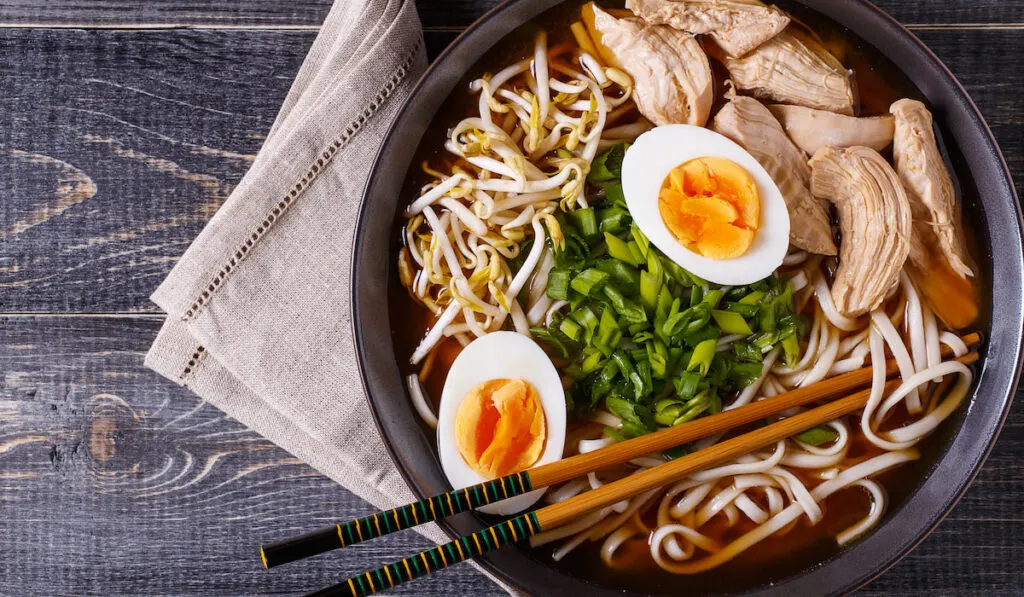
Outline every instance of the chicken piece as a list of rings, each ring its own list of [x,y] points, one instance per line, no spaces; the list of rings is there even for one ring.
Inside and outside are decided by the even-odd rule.
[[[897,284],[911,247],[911,210],[909,201],[897,174],[884,158],[874,150],[866,147],[839,148],[826,147],[819,150],[810,161],[812,169],[811,191],[817,197],[831,201],[837,208],[842,236],[839,267],[836,271],[831,289],[832,298],[838,311],[848,317],[857,317],[878,308],[891,289]]]
[[[973,276],[972,270],[966,263],[966,252],[957,223],[958,217],[954,186],[939,150],[933,128],[933,118],[929,110],[920,101],[905,99],[892,104],[890,111],[895,117],[894,158],[896,168],[909,196],[915,225],[922,232],[922,241],[926,247],[937,246],[948,261],[953,270],[963,277]]]
[[[796,32],[790,27],[742,58],[725,58],[724,62],[735,85],[741,90],[747,91],[758,98],[824,110],[852,116],[854,112],[854,96],[848,73],[841,63],[816,42],[804,35]]]
[[[978,317],[978,290],[972,279],[973,274],[959,225],[959,216],[954,185],[938,147],[930,111],[920,101],[905,99],[894,103],[889,110],[895,116],[894,159],[897,171],[908,195],[912,211],[915,247],[910,256],[911,267],[907,270],[936,315],[952,328],[964,328]]]
[[[718,112],[710,128],[736,142],[752,155],[765,169],[779,188],[786,202],[791,221],[790,232],[791,243],[801,249],[824,255],[835,255],[837,250],[833,240],[831,228],[824,203],[812,196],[808,187],[812,175],[804,155],[787,137],[782,127],[765,106],[753,98],[737,96]]]
[[[667,26],[648,24],[640,18],[618,18],[594,5],[593,26],[597,34],[594,41],[610,53],[617,64],[631,76],[634,82],[634,99],[641,114],[656,125],[677,124],[706,125],[714,99],[712,70],[706,55],[694,36]]]
[[[651,24],[665,25],[694,34],[709,34],[730,57],[741,57],[778,34],[789,24],[790,18],[775,6],[767,6],[758,0],[627,0],[626,7]]]
[[[789,137],[808,155],[813,155],[824,146],[842,147],[865,146],[880,152],[892,143],[894,131],[894,119],[891,115],[857,118],[827,111],[798,106],[778,104],[768,107],[782,125]]]

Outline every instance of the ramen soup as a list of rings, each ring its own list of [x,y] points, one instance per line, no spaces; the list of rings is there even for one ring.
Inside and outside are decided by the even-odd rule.
[[[873,371],[872,394],[864,410],[532,537],[532,557],[581,577],[620,588],[671,592],[734,591],[778,579],[830,556],[877,527],[918,483],[958,419],[973,373],[954,359],[967,351],[962,335],[983,328],[982,276],[960,214],[962,197],[973,206],[974,186],[947,163],[928,108],[903,74],[860,40],[802,6],[741,1],[630,0],[623,5],[566,2],[502,41],[469,72],[423,139],[398,225],[391,313],[399,359],[406,371],[411,406],[437,434],[439,458],[452,486],[460,487],[728,410],[866,366]],[[741,429],[594,473],[547,490],[538,505],[566,499],[741,433]],[[896,361],[903,381],[896,390],[886,389],[885,359]],[[536,505],[526,499],[491,512],[509,514]]]

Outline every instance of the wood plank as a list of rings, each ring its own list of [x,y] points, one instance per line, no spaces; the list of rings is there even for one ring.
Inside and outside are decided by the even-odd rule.
[[[267,572],[259,567],[254,548],[261,538],[277,538],[369,512],[370,507],[186,391],[142,368],[142,355],[160,326],[160,318],[90,317],[0,317],[0,508],[0,596],[45,597],[93,593],[113,597],[136,595],[198,597],[288,594],[330,584],[346,576],[424,548],[427,542],[412,533],[402,533],[335,554]],[[1024,583],[1024,519],[1024,463],[1024,401],[1019,399],[996,448],[978,479],[949,518],[909,557],[861,593],[866,596],[1011,595]],[[395,592],[410,595],[502,595],[482,576],[463,565]]]
[[[315,33],[307,31],[198,30],[180,31],[105,31],[0,29],[0,47],[8,48],[0,68],[0,108],[11,125],[0,128],[0,180],[10,181],[7,200],[0,202],[0,312],[156,312],[147,297],[242,176],[261,143]],[[1024,187],[1024,109],[1017,92],[1024,84],[1024,69],[1019,58],[1024,42],[1021,32],[1005,30],[932,30],[918,32],[960,78],[980,106],[1002,146],[1019,189]],[[428,33],[430,51],[436,55],[454,36],[450,33]]]
[[[257,548],[260,541],[285,537],[372,512],[373,508],[277,447],[175,385],[142,368],[142,356],[161,325],[159,319],[0,318],[0,554],[0,596],[46,597],[94,594],[108,596],[234,596],[291,594],[316,589],[429,547],[428,541],[411,531],[358,546],[346,551],[267,572],[259,562]],[[485,577],[465,568],[404,587],[395,594],[501,594]]]
[[[46,2],[31,0],[6,0],[0,19],[2,25],[95,26],[167,25],[231,27],[315,27],[321,23],[331,4],[331,0],[294,0],[287,2],[272,0],[187,0],[180,2],[157,0],[138,2],[127,0],[53,0]],[[1024,0],[950,0],[927,2],[916,0],[877,0],[876,4],[904,23],[917,25],[982,24],[1024,23]],[[428,28],[460,28],[468,25],[498,4],[501,0],[417,0],[422,22]]]

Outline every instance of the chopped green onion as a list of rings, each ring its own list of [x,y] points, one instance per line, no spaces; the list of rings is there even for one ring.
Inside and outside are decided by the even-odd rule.
[[[643,308],[632,301],[626,298],[617,290],[611,286],[604,286],[604,294],[608,299],[616,313],[620,316],[625,323],[634,324],[642,323],[647,321],[646,313]]]
[[[687,371],[680,374],[674,383],[677,394],[680,397],[686,399],[692,398],[696,393],[702,377],[698,373]]]
[[[761,350],[746,342],[739,342],[739,341],[732,344],[733,353],[740,359],[760,363],[763,357]]]
[[[587,238],[592,238],[598,236],[598,226],[595,209],[590,207],[588,208],[575,210],[572,214],[576,221],[582,235]]]
[[[755,305],[746,304],[739,302],[726,302],[722,305],[724,310],[740,314],[745,318],[752,317],[758,314],[759,308]]]
[[[557,350],[562,358],[569,358],[578,348],[578,344],[560,332],[546,328],[540,327],[535,327],[530,329],[531,334],[552,347]]]
[[[707,292],[702,299],[702,303],[707,305],[713,309],[717,307],[723,295],[723,291],[716,289],[712,289]]]
[[[569,271],[564,269],[552,269],[549,273],[546,292],[548,297],[555,300],[568,300],[569,284],[571,275]]]
[[[631,227],[631,235],[634,241],[641,252],[642,257],[645,261],[649,250],[650,242],[640,229],[636,222],[634,221]]]
[[[597,156],[591,164],[590,172],[587,179],[592,184],[598,184],[620,179],[622,162],[629,145],[624,143],[620,143],[613,146],[603,153]]]
[[[643,261],[636,259],[634,253],[631,251],[627,242],[620,239],[616,236],[608,232],[604,233],[605,240],[608,246],[608,254],[614,259],[625,262],[633,266],[639,266]]]
[[[688,346],[695,347],[702,342],[711,340],[716,342],[719,337],[719,331],[712,326],[703,324],[698,320],[688,325],[686,329],[697,327],[683,335],[683,342]]]
[[[640,272],[635,268],[631,266],[627,263],[616,259],[602,259],[595,265],[598,269],[610,275],[612,279],[610,282],[615,284],[627,294],[636,294],[641,278]]]
[[[623,189],[621,184],[609,184],[604,187],[606,199],[616,206],[625,209],[625,201]]]
[[[629,241],[627,244],[628,249],[631,254],[634,261],[638,264],[646,262],[646,254],[642,247],[635,241]]]
[[[602,368],[603,364],[602,356],[600,352],[594,351],[585,358],[581,365],[581,369],[584,375],[588,375]]]
[[[574,276],[569,286],[574,290],[584,295],[596,297],[606,284],[610,275],[597,269],[592,268],[585,270]]]
[[[618,233],[627,229],[631,222],[631,217],[628,211],[622,207],[613,206],[599,210],[599,227],[602,232],[611,233]]]
[[[585,332],[585,342],[589,345],[599,324],[599,319],[588,306],[582,306],[570,312],[569,316],[584,328]]]
[[[710,339],[701,342],[696,346],[687,366],[687,371],[693,371],[697,369],[702,377],[706,375],[715,356],[716,340]]]
[[[725,333],[730,334],[741,334],[746,336],[752,334],[753,332],[746,321],[740,314],[728,311],[717,310],[713,310],[711,314],[719,328]]]
[[[658,402],[655,406],[655,421],[664,426],[671,426],[678,417],[683,414],[684,404],[678,400],[672,399],[666,399]]]
[[[699,286],[695,286],[691,288],[689,306],[693,307],[702,302],[703,298],[703,288]]]
[[[645,308],[649,311],[654,312],[658,302],[658,298],[662,287],[662,282],[661,278],[647,271],[642,271],[640,274],[640,282],[639,287],[641,300]]]
[[[559,325],[559,330],[568,337],[575,341],[579,341],[583,338],[584,330],[580,325],[570,318],[565,318]]]
[[[759,362],[755,363],[751,362],[733,362],[730,367],[728,372],[728,376],[738,388],[745,388],[760,378],[763,371],[763,364]]]
[[[783,349],[787,366],[792,367],[796,365],[800,356],[800,348],[798,336],[794,333],[783,338],[781,342]]]
[[[621,339],[622,333],[614,316],[611,308],[605,308],[602,313],[594,344],[601,352],[606,357],[610,357]]]
[[[837,439],[839,435],[836,431],[828,427],[816,427],[801,433],[796,436],[797,440],[810,445],[818,447],[831,442]]]
[[[765,294],[763,291],[753,291],[739,300],[739,303],[746,305],[756,305],[760,303]]]

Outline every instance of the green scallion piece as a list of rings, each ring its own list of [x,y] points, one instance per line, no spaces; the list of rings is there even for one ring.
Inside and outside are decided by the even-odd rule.
[[[602,259],[595,265],[600,270],[609,274],[612,278],[610,282],[616,285],[628,294],[635,294],[640,283],[641,279],[640,272],[634,267],[623,261],[615,259]]]
[[[818,447],[831,442],[837,439],[839,435],[836,431],[828,427],[816,427],[801,433],[796,436],[797,440],[810,445]]]
[[[662,280],[657,276],[647,271],[642,271],[640,274],[640,281],[639,285],[641,301],[647,310],[653,312],[658,304],[658,299],[662,286]]]
[[[746,305],[755,305],[759,304],[766,294],[762,291],[753,291],[745,296],[739,300],[739,303]]]
[[[595,297],[599,296],[600,291],[604,288],[610,276],[606,273],[594,268],[590,268],[582,271],[573,278],[570,283],[570,287],[577,292],[587,296]]]
[[[583,327],[570,318],[564,318],[559,325],[559,330],[568,337],[575,341],[580,341],[583,337],[584,331]]]
[[[746,318],[756,316],[759,310],[758,306],[754,305],[746,304],[739,302],[725,302],[722,306],[725,311],[737,313]]]
[[[719,328],[725,333],[730,334],[741,334],[747,336],[753,333],[745,319],[739,314],[734,312],[719,310],[713,310],[711,314]]]
[[[704,296],[701,301],[702,303],[707,305],[713,309],[717,307],[723,295],[723,291],[716,289],[712,289],[707,292]]]
[[[698,370],[701,376],[706,376],[708,371],[715,356],[716,340],[711,339],[700,342],[695,348],[687,366],[687,371],[691,371]]]
[[[625,201],[623,189],[621,184],[609,184],[604,187],[605,195],[606,199],[618,207],[625,208]]]
[[[560,269],[552,269],[548,278],[546,292],[548,297],[555,300],[568,300],[569,287],[571,275],[568,270]]]
[[[614,259],[625,262],[635,267],[639,266],[643,261],[636,258],[635,254],[631,250],[627,242],[608,232],[604,232],[605,240],[608,246],[608,254]]]
[[[781,343],[783,348],[786,365],[792,367],[798,362],[800,355],[799,337],[794,333],[783,338]]]
[[[626,298],[617,290],[611,286],[604,286],[604,293],[613,308],[623,321],[629,324],[639,324],[647,321],[647,315],[643,308],[632,301]]]
[[[594,208],[590,207],[583,209],[578,209],[572,212],[581,234],[586,238],[594,238],[599,234],[597,218]]]

